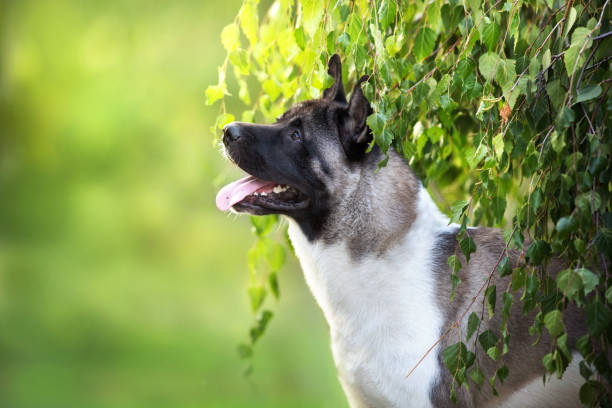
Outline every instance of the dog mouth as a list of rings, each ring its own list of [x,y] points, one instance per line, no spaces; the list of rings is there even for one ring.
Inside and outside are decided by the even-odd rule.
[[[224,186],[218,193],[216,199],[217,208],[222,211],[233,209],[239,212],[247,212],[257,214],[275,212],[288,212],[303,209],[307,207],[310,201],[308,197],[298,189],[292,186],[271,181],[261,180],[251,175]]]

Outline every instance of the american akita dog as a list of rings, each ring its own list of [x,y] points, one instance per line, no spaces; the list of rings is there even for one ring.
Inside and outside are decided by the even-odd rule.
[[[458,229],[439,210],[403,158],[395,151],[390,152],[387,166],[375,171],[384,154],[375,146],[367,152],[373,136],[365,121],[372,110],[361,89],[364,76],[357,83],[348,102],[343,85],[340,58],[335,54],[329,61],[329,73],[336,82],[317,99],[298,103],[281,116],[274,124],[263,125],[233,122],[225,127],[223,139],[227,156],[250,176],[224,187],[217,196],[218,209],[256,214],[282,214],[288,218],[290,237],[304,272],[306,281],[329,323],[333,355],[342,385],[351,407],[455,407],[448,396],[452,377],[442,364],[441,351],[459,339],[453,333],[438,344],[411,375],[406,375],[449,326],[459,318],[495,265],[505,246],[501,231],[476,227],[468,231],[478,247],[468,263],[462,258],[461,281],[453,301],[449,301],[451,289],[447,259],[457,248],[456,234]],[[494,397],[486,384],[478,392],[475,386],[457,389],[458,407],[579,407],[578,390],[583,381],[578,373],[577,354],[561,381],[554,379],[543,385],[541,357],[551,350],[551,340],[546,332],[536,346],[527,332],[533,318],[522,316],[520,304],[516,300],[509,325],[511,353],[500,358],[509,367],[509,377],[498,388],[500,397]],[[565,314],[565,322],[571,337],[569,344],[573,349],[577,333],[585,333],[581,315],[568,310]],[[494,375],[495,363],[480,350],[476,355],[486,377]],[[481,331],[500,326],[499,311],[492,320],[483,319]],[[508,281],[497,278],[498,302]],[[478,314],[482,306],[480,297],[472,307]]]

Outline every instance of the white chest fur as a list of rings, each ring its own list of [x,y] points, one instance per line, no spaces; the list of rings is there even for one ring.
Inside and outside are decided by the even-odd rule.
[[[369,255],[354,259],[344,242],[328,245],[321,241],[309,242],[295,222],[290,222],[289,233],[304,272],[307,283],[325,315],[330,327],[333,354],[341,382],[352,407],[431,407],[430,390],[440,373],[435,353],[431,353],[410,377],[406,378],[408,372],[439,336],[443,323],[443,312],[437,305],[435,297],[436,286],[431,264],[436,234],[449,223],[440,213],[422,187],[417,202],[417,217],[407,234],[396,245],[383,255]]]

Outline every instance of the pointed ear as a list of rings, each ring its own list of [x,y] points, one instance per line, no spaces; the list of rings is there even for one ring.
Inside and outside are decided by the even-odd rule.
[[[347,103],[346,98],[345,92],[342,80],[342,68],[340,58],[337,53],[331,56],[328,65],[328,74],[334,78],[334,82],[331,87],[324,90],[323,92],[322,99],[326,99],[342,103]]]
[[[343,146],[349,158],[358,159],[363,156],[369,144],[372,140],[372,134],[366,123],[367,118],[373,111],[361,88],[361,84],[369,79],[369,76],[365,75],[356,82],[347,110],[342,114],[343,118],[340,128],[340,135]]]

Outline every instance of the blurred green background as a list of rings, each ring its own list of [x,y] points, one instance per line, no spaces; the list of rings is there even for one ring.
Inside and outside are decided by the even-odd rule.
[[[326,325],[306,287],[295,260],[280,275],[283,297],[268,331],[256,348],[253,374],[247,380],[241,375],[245,364],[236,353],[236,345],[245,339],[252,320],[245,291],[248,281],[245,253],[252,242],[247,218],[220,214],[213,205],[217,188],[238,174],[218,153],[209,130],[218,108],[204,106],[204,89],[217,80],[217,68],[225,56],[218,37],[223,26],[234,20],[241,1],[24,1],[0,2],[0,319],[0,407],[346,407],[333,367]]]

